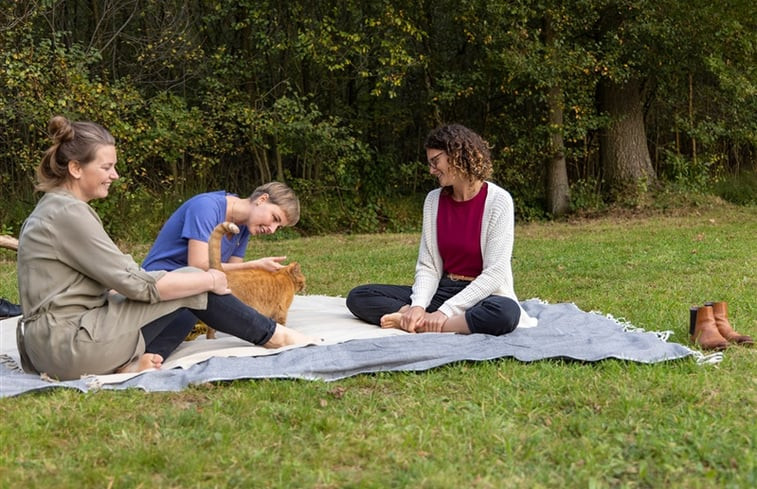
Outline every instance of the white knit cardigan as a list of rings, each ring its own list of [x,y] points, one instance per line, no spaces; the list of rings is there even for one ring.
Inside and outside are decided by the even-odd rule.
[[[488,188],[483,217],[480,243],[483,260],[483,269],[480,275],[460,292],[445,302],[438,310],[448,317],[460,315],[480,301],[491,295],[506,296],[518,302],[514,289],[511,260],[514,238],[514,210],[512,198],[507,191],[491,182],[487,182]],[[437,231],[437,217],[439,200],[442,188],[429,192],[424,203],[422,233],[410,305],[427,308],[436,291],[443,272],[443,262],[438,248]],[[518,327],[536,326],[536,319],[530,317],[521,307],[521,317]]]

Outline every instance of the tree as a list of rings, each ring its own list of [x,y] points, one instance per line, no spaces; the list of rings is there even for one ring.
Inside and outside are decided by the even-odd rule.
[[[658,181],[701,185],[740,169],[754,169],[757,159],[757,59],[757,16],[752,2],[585,0],[317,0],[216,2],[165,0],[29,0],[0,3],[0,185],[14,194],[13,220],[19,224],[33,198],[31,188],[36,164],[46,143],[44,127],[53,112],[97,120],[110,128],[119,141],[122,183],[104,211],[121,216],[153,207],[151,197],[165,195],[165,202],[203,189],[224,187],[245,192],[267,179],[287,179],[329,216],[329,226],[366,230],[387,219],[386,207],[403,198],[412,200],[435,183],[421,164],[423,139],[439,123],[460,122],[483,134],[493,145],[494,180],[511,190],[519,219],[558,216],[587,202],[601,204],[599,188],[610,198],[636,194]]]
[[[601,109],[609,116],[609,125],[604,129],[600,144],[602,165],[606,182],[612,191],[621,193],[638,191],[640,186],[653,183],[657,178],[651,164],[651,160],[647,142],[644,118],[642,110],[642,83],[638,80],[634,79],[618,83],[608,80],[601,80],[599,91],[599,101]]]
[[[550,142],[549,146],[551,153],[548,157],[546,168],[546,200],[547,212],[557,217],[564,215],[570,210],[570,196],[563,135],[564,127],[564,96],[561,84],[555,78],[547,90],[548,124],[550,132]],[[559,56],[556,36],[551,13],[546,11],[544,21],[543,41],[547,50],[547,58],[554,63],[554,59]]]
[[[598,58],[600,62],[598,69],[600,76],[597,101],[600,111],[608,116],[609,122],[602,132],[600,143],[601,164],[604,171],[604,178],[611,194],[636,193],[656,181],[647,143],[643,110],[644,82],[653,75],[646,70],[649,60],[644,45],[651,40],[649,36],[649,26],[654,24],[656,15],[655,7],[630,1],[611,1],[601,7],[595,37],[599,47]]]

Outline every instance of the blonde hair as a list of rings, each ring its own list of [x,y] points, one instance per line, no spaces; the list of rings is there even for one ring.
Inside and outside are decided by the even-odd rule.
[[[293,226],[300,220],[300,206],[299,199],[291,188],[285,184],[280,182],[271,182],[257,187],[249,198],[250,202],[267,193],[269,203],[279,206],[285,214],[287,220],[288,226]]]
[[[95,157],[96,151],[102,146],[115,146],[115,139],[107,130],[98,124],[86,121],[78,122],[73,122],[63,116],[58,115],[53,117],[48,124],[48,133],[53,143],[51,147],[47,149],[37,169],[37,179],[36,190],[46,192],[63,184],[69,177],[68,162],[75,161],[82,165],[90,163]]]

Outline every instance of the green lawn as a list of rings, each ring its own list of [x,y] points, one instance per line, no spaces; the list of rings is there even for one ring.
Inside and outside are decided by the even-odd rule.
[[[733,347],[719,365],[699,366],[691,359],[649,366],[611,360],[593,364],[564,361],[545,361],[527,364],[509,359],[451,365],[425,372],[364,375],[332,383],[285,380],[260,380],[200,385],[177,393],[51,391],[0,400],[0,487],[125,487],[450,488],[757,487],[757,348]],[[671,340],[687,344],[688,307],[709,300],[727,300],[736,330],[757,337],[757,209],[725,206],[678,215],[518,225],[513,262],[519,298],[538,297],[549,302],[572,302],[583,309],[609,313],[647,330],[673,330]],[[251,256],[282,254],[300,262],[308,278],[307,294],[345,295],[352,286],[366,281],[411,283],[419,235],[330,236],[281,240],[257,240],[250,250]],[[14,254],[2,251],[0,255],[0,293],[16,300]],[[130,252],[141,258],[146,246],[133,246]]]

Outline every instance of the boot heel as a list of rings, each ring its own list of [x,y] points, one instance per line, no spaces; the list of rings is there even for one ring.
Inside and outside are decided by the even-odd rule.
[[[689,332],[689,336],[692,337],[694,336],[694,332],[695,330],[698,307],[699,306],[694,306],[690,307],[690,319]]]

